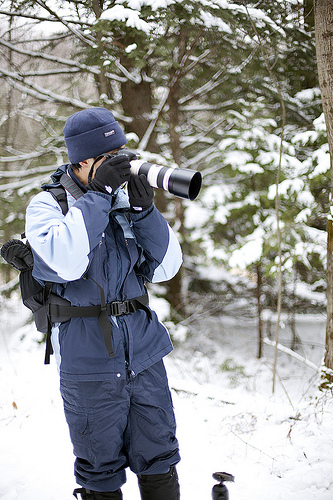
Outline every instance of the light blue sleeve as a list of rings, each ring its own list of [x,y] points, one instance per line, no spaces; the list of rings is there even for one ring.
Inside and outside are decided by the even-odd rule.
[[[131,214],[133,225],[133,229],[138,243],[143,250],[144,261],[140,267],[144,276],[148,281],[156,283],[169,280],[175,276],[179,269],[182,263],[182,253],[180,245],[176,236],[172,229],[154,205],[151,209],[139,214]]]
[[[179,270],[181,266],[182,262],[182,253],[180,245],[177,238],[175,234],[169,225],[168,226],[169,236],[168,240],[168,244],[163,258],[161,262],[155,270],[152,278],[152,282],[155,283],[161,282],[169,280],[175,276]]]
[[[69,209],[68,213],[64,216],[58,203],[49,192],[44,191],[34,197],[27,208],[26,217],[26,236],[34,252],[41,260],[37,265],[40,275],[36,278],[55,281],[53,272],[63,281],[72,281],[80,278],[84,273],[89,263],[89,252],[97,245],[101,238],[104,230],[108,223],[108,216],[110,209],[110,197],[104,196],[98,196],[98,193],[88,193],[83,196]]]

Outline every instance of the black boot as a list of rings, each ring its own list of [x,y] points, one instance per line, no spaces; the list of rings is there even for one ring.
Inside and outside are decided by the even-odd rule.
[[[77,500],[78,499],[80,498],[83,500],[122,500],[123,496],[121,491],[119,488],[117,491],[111,492],[98,492],[90,490],[84,488],[80,488],[74,490],[73,494]]]
[[[138,479],[141,496],[141,500],[179,500],[180,498],[179,486],[178,477],[175,467],[172,467],[167,474],[142,475],[138,475]]]

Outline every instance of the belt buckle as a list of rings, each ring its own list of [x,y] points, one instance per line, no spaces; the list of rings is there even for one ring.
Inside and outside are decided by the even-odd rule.
[[[128,310],[126,301],[123,302],[119,301],[114,301],[116,302],[112,302],[112,315],[117,316],[124,314],[128,314]]]

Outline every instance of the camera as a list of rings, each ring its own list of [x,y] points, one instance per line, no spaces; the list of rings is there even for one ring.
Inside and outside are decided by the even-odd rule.
[[[174,195],[185,199],[194,200],[198,195],[201,189],[202,177],[200,172],[187,169],[171,168],[149,163],[144,160],[140,160],[135,152],[125,149],[121,149],[117,154],[117,156],[125,155],[129,159],[131,167],[131,174],[136,175],[145,175],[150,185],[153,187],[162,189]]]

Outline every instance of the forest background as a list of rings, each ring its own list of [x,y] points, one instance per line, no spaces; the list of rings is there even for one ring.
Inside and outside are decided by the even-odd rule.
[[[195,333],[198,320],[223,314],[256,321],[258,333],[257,355],[261,358],[264,335],[270,337],[280,329],[270,325],[274,312],[284,313],[292,332],[290,348],[296,352],[300,340],[295,329],[295,315],[305,313],[326,314],[327,221],[330,210],[330,156],[317,67],[314,4],[312,0],[247,1],[207,0],[201,2],[186,0],[132,0],[0,1],[0,227],[0,244],[23,232],[25,211],[28,202],[58,165],[68,162],[61,130],[69,114],[93,106],[103,106],[112,110],[125,131],[129,148],[139,151],[146,161],[170,167],[188,168],[202,172],[203,184],[199,197],[194,201],[183,200],[156,189],[155,203],[178,234],[184,254],[184,264],[180,273],[169,283],[149,288],[156,297],[163,298],[168,305],[168,320],[184,335],[176,337],[184,342]],[[2,261],[0,265],[0,289],[5,301],[17,288],[17,273]]]

